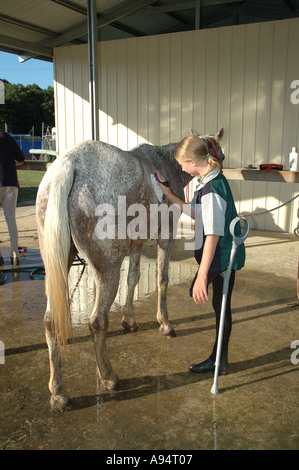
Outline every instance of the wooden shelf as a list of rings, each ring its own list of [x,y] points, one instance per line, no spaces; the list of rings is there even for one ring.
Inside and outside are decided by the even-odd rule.
[[[259,181],[263,182],[270,181],[268,182],[293,183],[299,183],[299,171],[285,171],[271,170],[267,172],[266,170],[253,169],[249,168],[224,168],[223,171],[224,176],[229,180],[254,181]]]
[[[224,168],[223,171],[224,176],[229,180],[250,181],[259,181],[263,182],[267,181],[272,182],[299,183],[299,171],[284,171],[272,170],[268,171],[264,170],[243,168]],[[51,162],[45,162],[33,160],[34,161],[26,160],[23,165],[19,166],[18,169],[23,170],[31,170],[46,171],[51,164]]]

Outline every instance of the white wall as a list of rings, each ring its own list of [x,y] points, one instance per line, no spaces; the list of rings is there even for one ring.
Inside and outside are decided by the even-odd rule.
[[[292,146],[299,148],[298,119],[299,104],[291,103],[291,82],[299,79],[298,47],[299,43],[299,19],[280,21],[128,39],[99,43],[99,99],[100,139],[124,149],[129,149],[144,141],[157,145],[178,141],[189,133],[189,127],[203,133],[214,133],[223,125],[225,129],[223,144],[226,156],[225,166],[232,168],[246,167],[250,164],[257,166],[261,163],[280,163],[288,170],[288,156]],[[88,68],[87,45],[55,48],[54,60],[55,96],[59,155],[79,141],[90,138],[90,117],[88,99]],[[239,212],[257,212],[274,207],[288,200],[298,192],[299,184],[230,181]],[[252,228],[271,230],[293,231],[297,223],[297,200],[294,203],[265,216],[250,218]]]

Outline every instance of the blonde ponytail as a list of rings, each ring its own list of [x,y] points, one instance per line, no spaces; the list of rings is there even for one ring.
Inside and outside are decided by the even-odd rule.
[[[205,139],[193,134],[184,138],[181,142],[177,145],[175,153],[175,158],[180,162],[184,162],[192,160],[198,162],[203,160],[207,160],[208,166],[207,173],[202,177],[202,181],[211,171],[218,169],[222,172],[222,163],[220,159],[216,156],[211,155],[209,152],[208,145]]]
[[[222,171],[222,165],[218,158],[213,156],[209,153],[206,156],[208,165],[207,172],[202,176],[201,181],[202,183],[204,179],[211,171],[215,170],[219,170]]]
[[[222,170],[222,164],[219,158],[213,156],[209,153],[208,152],[207,156],[209,168],[209,172],[214,170],[219,169],[221,172]]]

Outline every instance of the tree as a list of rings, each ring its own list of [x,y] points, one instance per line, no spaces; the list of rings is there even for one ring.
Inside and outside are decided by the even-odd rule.
[[[6,80],[2,80],[5,85],[5,104],[0,105],[0,126],[3,130],[6,122],[9,129],[13,134],[28,133],[34,125],[35,135],[41,135],[42,123],[51,128],[55,126],[54,103],[54,88],[49,86],[45,91],[35,84],[25,86],[21,84],[12,84]]]

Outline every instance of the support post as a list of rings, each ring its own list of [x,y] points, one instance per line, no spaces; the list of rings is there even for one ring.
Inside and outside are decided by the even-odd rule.
[[[97,21],[96,0],[87,0],[87,18],[88,40],[89,73],[89,97],[91,116],[91,136],[92,140],[99,140],[99,134],[98,91],[98,59],[97,36]]]
[[[195,30],[197,30],[201,29],[201,0],[196,0],[195,5]]]

